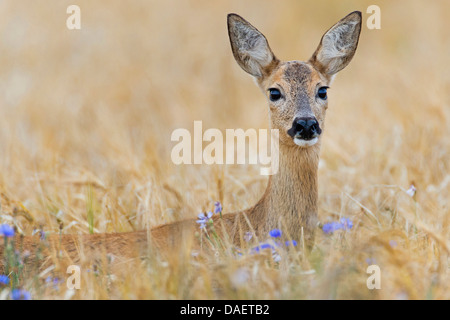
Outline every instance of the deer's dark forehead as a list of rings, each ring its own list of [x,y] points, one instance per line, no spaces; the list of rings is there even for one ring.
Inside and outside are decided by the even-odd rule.
[[[293,62],[287,62],[285,65],[283,79],[291,83],[304,84],[305,84],[311,80],[311,67],[305,63],[300,62],[296,61],[291,61]]]

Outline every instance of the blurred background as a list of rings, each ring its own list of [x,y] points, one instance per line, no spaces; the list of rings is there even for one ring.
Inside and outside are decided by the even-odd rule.
[[[118,232],[141,229],[195,215],[220,200],[226,212],[247,208],[261,198],[268,178],[259,175],[259,167],[254,165],[225,166],[173,165],[170,158],[172,148],[171,133],[178,128],[193,129],[193,120],[203,120],[203,128],[268,128],[268,110],[265,99],[249,75],[240,69],[232,56],[226,28],[226,14],[232,12],[240,14],[265,34],[275,54],[282,60],[307,60],[315,50],[324,32],[344,16],[355,10],[363,11],[363,27],[357,52],[349,66],[338,75],[329,92],[329,102],[319,170],[320,218],[325,222],[343,215],[351,217],[359,227],[352,238],[356,244],[371,235],[378,237],[391,228],[402,230],[407,240],[409,235],[404,219],[418,216],[426,231],[408,255],[418,267],[438,249],[426,242],[433,238],[444,250],[449,238],[450,158],[450,3],[443,1],[370,1],[354,0],[332,1],[189,1],[185,0],[149,1],[57,1],[39,0],[35,1],[0,1],[0,166],[1,222],[13,223],[25,235],[38,228],[56,233],[61,226],[64,233],[88,232],[87,212],[95,212],[95,232]],[[81,30],[68,30],[66,9],[71,3],[81,7]],[[381,30],[368,30],[366,7],[376,3],[381,9]],[[381,226],[366,218],[360,204],[379,218]],[[417,192],[413,201],[402,192],[415,184]],[[432,269],[418,275],[431,278]]]

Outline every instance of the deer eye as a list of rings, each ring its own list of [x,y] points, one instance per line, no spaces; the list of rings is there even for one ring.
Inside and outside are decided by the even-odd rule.
[[[318,97],[321,99],[326,100],[327,98],[327,91],[328,87],[320,87],[318,90]]]
[[[275,101],[279,100],[281,97],[282,96],[280,90],[279,90],[275,88],[270,88],[269,91],[269,96],[270,100],[274,102]]]

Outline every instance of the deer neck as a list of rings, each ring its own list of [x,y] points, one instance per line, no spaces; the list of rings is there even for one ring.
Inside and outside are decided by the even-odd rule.
[[[255,224],[260,234],[264,236],[272,229],[279,228],[287,232],[290,238],[300,240],[302,233],[302,227],[305,235],[312,234],[317,220],[317,208],[318,195],[317,176],[320,146],[320,141],[317,145],[304,149],[288,146],[280,145],[279,156],[279,169],[277,174],[270,176],[268,185],[265,193],[263,197],[254,209]]]

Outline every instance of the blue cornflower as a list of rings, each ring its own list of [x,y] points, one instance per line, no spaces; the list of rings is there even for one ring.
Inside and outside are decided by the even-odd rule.
[[[340,222],[343,226],[343,229],[351,229],[353,226],[353,222],[348,218],[342,218],[341,217]]]
[[[287,247],[291,245],[293,246],[297,246],[297,242],[294,240],[290,240],[292,241],[286,241],[285,244]]]
[[[282,259],[279,253],[277,248],[281,248],[282,246],[282,242],[273,242],[273,239],[268,241],[273,243],[264,243],[259,245],[259,246],[252,248],[251,253],[258,253],[263,250],[266,249],[270,249],[272,253],[273,260],[278,263]],[[281,231],[277,229],[275,229],[270,232],[271,237],[280,237],[281,235]],[[297,246],[297,241],[293,240],[291,240],[284,243],[286,247],[291,246]]]
[[[333,233],[334,232],[340,229],[347,230],[351,229],[353,226],[353,222],[348,218],[342,218],[341,217],[340,222],[333,222],[327,223],[323,225],[322,230],[327,234]]]
[[[9,237],[13,237],[15,234],[14,228],[13,228],[7,224],[3,224],[1,225],[0,226],[0,236]]]
[[[202,229],[206,228],[206,223],[208,223],[213,215],[213,213],[211,212],[209,212],[205,215],[204,213],[200,213],[198,216],[198,220],[196,222],[200,224],[200,228]]]
[[[397,247],[398,244],[397,243],[395,240],[390,240],[389,243],[389,245],[393,248]]]
[[[215,209],[214,207],[214,212],[215,214],[222,213],[223,208],[222,207],[221,203],[218,201],[216,201],[214,205]]]
[[[281,237],[282,232],[281,231],[280,229],[274,229],[270,231],[269,234],[272,237],[276,238]]]
[[[58,277],[53,278],[50,276],[48,276],[45,280],[45,281],[48,285],[49,286],[53,286],[53,289],[57,290],[59,289],[58,287],[59,283],[62,283],[62,281],[60,281]]]
[[[14,300],[31,300],[31,295],[28,291],[20,289],[14,289],[11,293],[11,298]]]
[[[253,252],[260,252],[262,250],[266,249],[270,249],[274,250],[275,249],[273,245],[265,243],[262,244],[252,249]]]
[[[5,275],[0,275],[0,283],[6,285],[8,285],[10,281],[9,277]]]
[[[323,231],[327,234],[333,233],[333,232],[342,228],[344,226],[340,223],[336,222],[330,222],[332,223],[327,223],[323,225]]]

